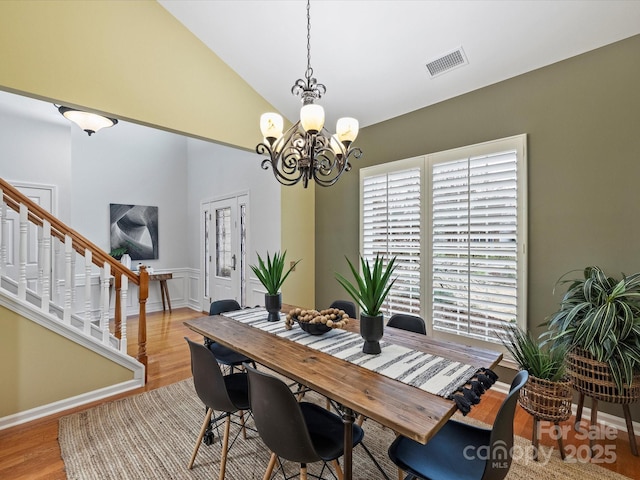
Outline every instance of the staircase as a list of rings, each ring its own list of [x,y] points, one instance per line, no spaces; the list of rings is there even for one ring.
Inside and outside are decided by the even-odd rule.
[[[146,349],[146,303],[148,296],[148,273],[143,266],[138,274],[130,270],[91,242],[67,226],[4,180],[0,179],[0,297],[0,304],[55,331],[66,332],[67,338],[76,338],[85,346],[115,360],[119,359],[146,379],[147,354]],[[137,285],[139,304],[137,350],[134,362],[127,350],[127,317],[126,308],[130,285]],[[110,320],[110,299],[114,291],[114,318]]]

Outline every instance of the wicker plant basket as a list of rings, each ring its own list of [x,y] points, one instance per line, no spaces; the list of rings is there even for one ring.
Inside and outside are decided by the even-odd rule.
[[[572,384],[570,379],[566,378],[559,381],[551,381],[543,379],[530,375],[528,381],[520,391],[519,402],[523,409],[533,416],[540,420],[551,421],[555,423],[566,420],[571,416],[572,412],[571,408],[572,402]]]
[[[630,404],[636,402],[640,397],[640,374],[636,374],[631,385],[624,387],[621,392],[617,387],[610,372],[609,366],[605,363],[595,360],[588,352],[581,349],[575,349],[568,353],[566,369],[575,389],[586,396],[607,402],[621,404]]]

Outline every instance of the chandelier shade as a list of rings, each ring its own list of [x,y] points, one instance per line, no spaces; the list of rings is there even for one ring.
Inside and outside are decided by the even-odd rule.
[[[90,136],[103,128],[108,128],[118,123],[118,120],[100,115],[79,110],[63,106],[59,106],[58,111],[67,119],[76,124]]]
[[[350,158],[359,159],[362,155],[361,149],[351,146],[358,134],[359,124],[355,118],[345,117],[338,120],[336,126],[336,133],[332,135],[325,127],[325,114],[323,106],[313,103],[325,94],[327,88],[313,77],[310,55],[310,2],[307,0],[307,67],[304,79],[298,79],[291,89],[292,94],[300,97],[303,104],[298,121],[283,133],[283,117],[276,113],[264,113],[260,119],[260,127],[264,140],[256,146],[256,153],[268,156],[261,163],[263,169],[271,168],[276,179],[285,186],[291,186],[301,182],[305,189],[311,179],[321,186],[330,186],[335,184],[343,172],[351,170]]]

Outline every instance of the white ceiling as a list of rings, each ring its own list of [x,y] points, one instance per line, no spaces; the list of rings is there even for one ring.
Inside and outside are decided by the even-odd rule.
[[[311,65],[318,82],[325,84],[327,92],[320,102],[326,109],[328,129],[333,131],[337,117],[350,116],[358,118],[362,126],[371,125],[527,72],[640,33],[640,0],[590,0],[446,1],[392,0],[311,0]],[[296,79],[304,77],[306,66],[306,2],[302,0],[157,0],[173,15],[200,39],[259,93],[292,122],[296,122],[301,102],[289,92]],[[424,64],[462,46],[469,63],[432,79]]]
[[[389,119],[640,33],[640,0],[501,0],[497,1],[375,0],[311,0],[311,59],[315,77],[328,88],[320,102],[326,109],[328,130],[334,130],[335,120],[343,115],[357,117],[363,127]],[[302,0],[158,0],[167,10],[196,35],[259,93],[292,122],[296,122],[301,102],[289,92],[296,79],[304,77],[306,66],[306,2]],[[0,112],[32,116],[58,123],[66,122],[50,103],[0,92]],[[424,64],[462,46],[469,63],[434,78],[429,77]],[[212,78],[211,88],[217,88]]]

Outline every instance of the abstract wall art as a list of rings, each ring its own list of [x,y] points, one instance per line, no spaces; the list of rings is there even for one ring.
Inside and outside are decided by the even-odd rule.
[[[111,250],[121,247],[125,247],[132,260],[141,260],[158,259],[158,207],[133,205],[110,204],[110,244]]]

